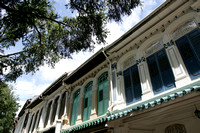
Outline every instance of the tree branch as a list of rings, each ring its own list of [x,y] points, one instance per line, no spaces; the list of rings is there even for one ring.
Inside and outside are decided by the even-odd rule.
[[[12,56],[20,54],[26,52],[28,50],[23,50],[25,51],[22,51],[10,54],[4,55],[0,55],[0,58],[3,58]]]

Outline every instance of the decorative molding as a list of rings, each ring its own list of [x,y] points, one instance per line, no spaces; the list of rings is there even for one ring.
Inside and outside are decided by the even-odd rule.
[[[156,52],[156,51],[161,49],[162,47],[163,49],[163,42],[164,41],[160,40],[156,42],[146,49],[145,52],[148,56],[149,55]]]
[[[136,63],[136,58],[132,56],[133,57],[128,58],[123,64],[123,68],[124,70],[128,68]]]
[[[112,70],[117,69],[117,63],[114,63],[112,64],[111,65]]]
[[[136,60],[137,64],[139,64],[145,61],[146,60],[145,57],[140,58],[142,59]]]
[[[176,29],[172,34],[172,35],[175,40],[189,32],[197,27],[197,25],[194,20],[189,22],[188,22]]]
[[[163,44],[165,49],[166,49],[170,46],[174,45],[175,44],[173,40],[170,40],[170,42],[168,42],[165,44]]]
[[[120,72],[117,72],[117,77],[120,76],[122,76],[122,71],[118,71]]]

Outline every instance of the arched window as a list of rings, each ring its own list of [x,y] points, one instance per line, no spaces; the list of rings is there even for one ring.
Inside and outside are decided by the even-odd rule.
[[[102,74],[98,79],[98,115],[102,115],[106,113],[107,111],[107,110],[109,103],[109,93],[108,82],[108,78],[107,80],[108,76],[108,72],[106,72]]]
[[[48,121],[51,108],[52,101],[48,104],[47,113],[46,111],[46,116],[44,124],[44,129],[47,125]]]
[[[84,95],[83,110],[83,121],[89,120],[90,118],[91,111],[92,99],[92,84],[93,82],[92,81],[90,82],[85,86]]]
[[[171,125],[165,128],[165,133],[186,133],[186,130],[184,125],[180,124],[175,124]]]
[[[185,65],[192,80],[193,79],[197,79],[195,78],[200,77],[200,29],[198,28],[194,30],[180,38],[181,39],[176,40],[176,44],[177,44],[179,50]]]
[[[79,101],[80,93],[80,89],[76,91],[73,96],[73,103],[72,107],[71,120],[71,125],[75,125],[77,119],[78,113]]]
[[[175,81],[174,76],[172,72],[171,65],[170,67],[169,61],[167,55],[165,51],[165,49],[162,49],[160,50],[148,57],[147,58],[147,62],[151,79],[152,86],[153,88],[154,94],[157,94],[172,88],[175,87]]]
[[[66,98],[66,94],[65,92],[62,94],[60,106],[59,116],[58,114],[58,119],[62,119],[61,118],[64,113],[65,104]]]
[[[137,65],[135,65],[125,70],[123,74],[124,76],[125,91],[126,99],[126,103],[127,105],[137,101],[141,100],[142,93],[140,81],[138,69]]]
[[[50,124],[53,124],[55,119],[57,109],[59,97],[58,96],[55,100],[53,107],[53,108],[52,112],[53,110],[51,120]]]

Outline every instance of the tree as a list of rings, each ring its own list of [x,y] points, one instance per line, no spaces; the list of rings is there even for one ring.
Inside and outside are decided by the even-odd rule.
[[[0,132],[3,133],[10,133],[13,128],[13,124],[14,120],[16,114],[15,113],[18,109],[18,104],[17,101],[16,103],[17,99],[14,95],[12,91],[12,87],[10,87],[6,84],[2,82],[0,82]]]
[[[62,18],[54,11],[53,4],[46,0],[0,0],[0,11],[5,13],[0,15],[0,73],[1,75],[0,79],[6,81],[15,81],[20,75],[24,74],[33,73],[37,71],[41,65],[47,64],[52,67],[62,58],[71,58],[71,53],[88,50],[92,50],[96,44],[100,44],[105,43],[105,39],[107,36],[108,31],[105,27],[108,22],[111,21],[121,22],[124,15],[129,15],[132,13],[132,9],[140,4],[140,0],[70,0],[68,4],[65,4],[66,8],[77,14],[73,17],[66,16]],[[6,54],[5,50],[13,46],[18,45],[18,41],[22,41],[22,50],[15,53]]]

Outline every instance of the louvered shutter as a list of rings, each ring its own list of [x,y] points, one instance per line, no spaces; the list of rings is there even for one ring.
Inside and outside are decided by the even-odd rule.
[[[162,89],[162,83],[160,75],[157,64],[155,54],[154,54],[149,57],[147,59],[148,66],[151,79],[152,86],[155,94],[159,93]]]
[[[72,111],[71,116],[71,125],[74,125],[77,119],[78,114],[79,102],[79,97],[80,89],[78,90],[74,93],[74,98]]]
[[[85,94],[83,108],[83,121],[87,120],[87,114],[88,110],[87,112],[88,108],[88,92],[86,90]]]
[[[103,84],[99,84],[98,89],[98,115],[104,114],[103,113]]]
[[[199,76],[200,71],[199,73],[200,67],[199,62],[195,56],[194,50],[193,50],[191,45],[190,44],[189,40],[188,40],[187,36],[183,36],[183,37],[177,40],[176,43],[177,45],[183,60],[186,67],[191,77],[191,79],[194,79],[198,74]]]
[[[195,30],[191,33],[188,35],[190,40],[191,40],[192,44],[194,48],[194,50],[198,57],[199,62],[200,60],[200,29],[197,29]]]
[[[134,95],[134,100],[138,101],[139,99],[140,101],[142,93],[141,86],[139,77],[139,73],[138,70],[137,65],[135,65],[131,68],[132,80]]]
[[[86,119],[90,119],[91,112],[92,104],[92,89],[90,89],[88,95],[88,112],[87,116],[88,118]]]
[[[124,74],[124,80],[125,88],[126,102],[128,104],[132,102],[133,100],[133,95],[131,83],[130,70],[131,69],[127,69],[126,71],[125,69],[123,76]]]
[[[104,102],[104,112],[102,113],[106,113],[109,105],[109,91],[108,84],[108,80],[107,79],[103,82],[104,88],[104,94],[103,92],[104,98],[103,96],[104,100],[103,99]]]
[[[168,89],[173,88],[175,85],[175,81],[170,65],[165,51],[164,49],[160,51],[155,55],[157,55],[158,65],[159,63],[159,68],[162,78],[163,83],[165,90]]]

